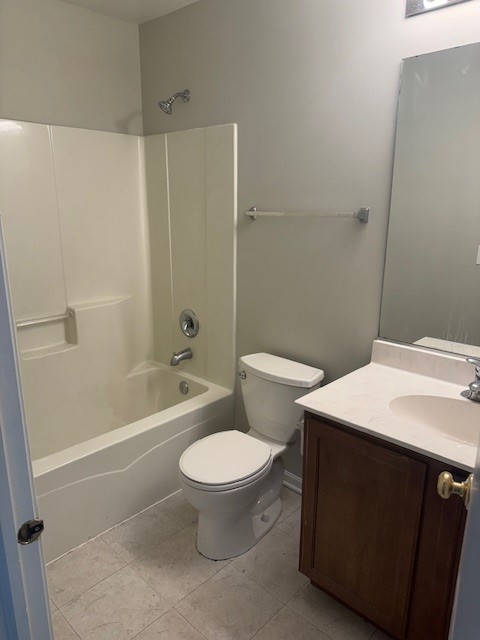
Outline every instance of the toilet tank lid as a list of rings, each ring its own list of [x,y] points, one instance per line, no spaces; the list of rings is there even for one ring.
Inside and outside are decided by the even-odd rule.
[[[313,367],[267,353],[258,353],[240,357],[240,367],[246,371],[264,379],[295,387],[310,388],[321,382],[324,378],[324,371]]]

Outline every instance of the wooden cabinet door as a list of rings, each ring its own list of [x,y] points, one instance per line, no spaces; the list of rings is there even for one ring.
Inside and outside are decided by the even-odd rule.
[[[307,417],[304,466],[302,528],[300,568],[314,583],[397,638],[405,638],[426,472],[426,464],[315,418]]]
[[[463,502],[459,497],[455,496],[448,500],[444,500],[437,494],[437,482],[439,474],[444,471],[451,471],[457,481],[465,481],[468,474],[449,467],[445,464],[432,462],[428,467],[428,474],[418,548],[413,594],[408,626],[407,640],[447,640],[448,636],[456,584],[456,580],[467,511]]]

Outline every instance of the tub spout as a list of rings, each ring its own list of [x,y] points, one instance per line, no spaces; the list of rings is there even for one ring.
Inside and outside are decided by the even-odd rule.
[[[193,355],[193,351],[189,348],[187,348],[173,354],[170,363],[171,366],[177,366],[181,361],[189,359],[192,359]]]

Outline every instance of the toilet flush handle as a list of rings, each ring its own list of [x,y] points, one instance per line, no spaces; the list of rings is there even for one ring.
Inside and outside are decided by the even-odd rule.
[[[247,375],[245,371],[243,370],[238,372],[237,371],[237,375],[243,380],[246,379]]]

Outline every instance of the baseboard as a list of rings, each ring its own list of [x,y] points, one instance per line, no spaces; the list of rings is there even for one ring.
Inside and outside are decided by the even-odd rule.
[[[284,479],[283,483],[286,487],[299,494],[303,493],[302,492],[302,478],[295,475],[285,470],[284,475]]]

